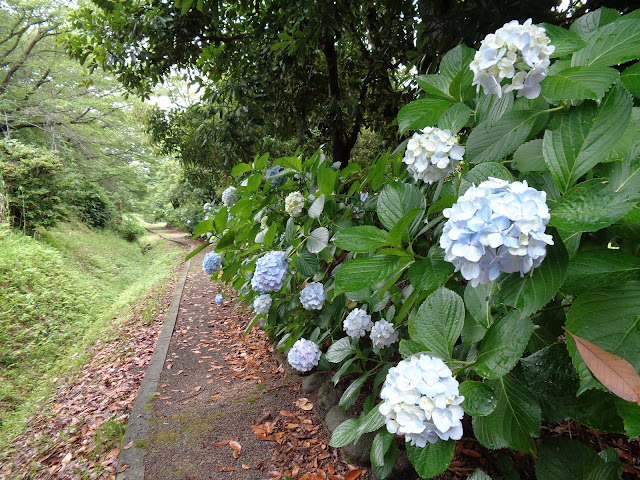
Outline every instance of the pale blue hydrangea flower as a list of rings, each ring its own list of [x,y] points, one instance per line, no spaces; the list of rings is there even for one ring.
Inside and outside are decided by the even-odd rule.
[[[304,196],[300,192],[296,191],[297,192],[292,192],[286,197],[285,202],[285,211],[293,217],[299,216],[302,212],[304,206],[305,200]]]
[[[300,300],[304,309],[311,310],[320,310],[326,297],[322,283],[318,282],[311,282],[306,284],[305,288],[300,292]]]
[[[388,431],[393,434],[404,435],[407,442],[419,447],[425,447],[427,443],[435,443],[439,440],[460,439],[463,432],[461,420],[465,414],[460,405],[464,399],[459,393],[457,380],[452,377],[452,372],[441,359],[424,354],[418,354],[400,362],[397,366],[390,369],[380,394],[382,400],[379,411],[386,417],[385,421]]]
[[[546,246],[554,243],[552,237],[545,233],[545,227],[551,217],[546,202],[546,193],[530,187],[524,182],[510,182],[491,177],[488,181],[483,182],[477,187],[472,186],[451,208],[444,210],[443,215],[449,219],[445,224],[439,245],[445,250],[445,260],[451,262],[474,287],[480,284],[486,284],[498,278],[501,272],[511,273],[518,272],[523,276],[541,264],[546,254]]]
[[[361,193],[360,194],[360,201],[364,203],[367,199],[369,194],[367,192],[363,192]]]
[[[223,191],[222,196],[222,202],[226,207],[231,207],[238,201],[237,190],[235,187],[230,186],[225,190]]]
[[[463,157],[465,149],[458,144],[457,139],[449,130],[444,130],[434,127],[427,127],[412,136],[408,143],[403,160],[408,166],[408,172],[417,180],[421,180],[430,184],[442,180],[455,170]]]
[[[224,298],[222,294],[218,293],[215,298],[215,303],[218,305],[222,305],[223,303]]]
[[[272,303],[272,297],[268,294],[264,294],[255,298],[253,302],[253,309],[256,314],[266,314],[268,313]]]
[[[356,338],[362,337],[366,335],[366,332],[370,331],[373,325],[370,314],[369,316],[364,309],[354,308],[345,319],[343,323],[343,328],[349,337]]]
[[[370,335],[374,348],[380,349],[393,344],[398,341],[398,333],[394,328],[393,324],[383,319],[381,319],[373,324]]]
[[[281,251],[270,251],[257,260],[256,267],[251,283],[253,290],[260,293],[264,293],[272,291],[278,291],[282,286],[285,275],[287,270],[288,262],[285,252]]]
[[[299,339],[290,349],[287,356],[289,364],[295,369],[301,372],[307,372],[314,368],[318,363],[321,356],[321,352],[319,348],[315,343],[305,339]]]
[[[266,173],[266,178],[268,179],[272,178],[271,183],[271,188],[275,188],[279,187],[285,183],[286,177],[284,176],[277,176],[283,168],[277,165],[268,169]]]
[[[203,260],[203,268],[204,272],[208,275],[212,275],[218,270],[219,270],[222,264],[222,257],[220,253],[214,252],[208,252],[205,256]]]

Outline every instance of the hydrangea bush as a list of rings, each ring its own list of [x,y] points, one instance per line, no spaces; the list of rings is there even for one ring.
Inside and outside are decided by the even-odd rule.
[[[509,448],[536,457],[536,474],[540,480],[553,480],[554,461],[586,478],[607,471],[620,478],[619,459],[567,440],[559,450],[546,438],[539,440],[542,423],[558,424],[570,420],[600,431],[625,433],[632,438],[640,434],[640,410],[631,372],[640,370],[640,150],[639,15],[595,10],[575,21],[571,28],[512,22],[486,38],[478,52],[462,44],[443,56],[438,73],[415,78],[424,95],[399,111],[397,123],[405,141],[364,168],[354,163],[340,169],[320,151],[308,158],[296,156],[270,160],[266,154],[232,168],[238,199],[195,227],[194,235],[212,232],[225,264],[222,277],[257,314],[266,317],[264,328],[298,371],[333,370],[333,381],[347,387],[339,403],[359,416],[340,425],[332,434],[331,445],[342,446],[355,442],[363,433],[376,432],[370,460],[378,479],[388,476],[402,447],[421,477],[432,478],[447,468],[460,436],[474,436],[487,449]],[[611,357],[592,354],[598,348],[627,361],[631,370],[601,375]],[[304,291],[302,285],[321,284],[323,294]],[[273,166],[284,183],[274,187]],[[578,448],[585,457],[569,453]]]

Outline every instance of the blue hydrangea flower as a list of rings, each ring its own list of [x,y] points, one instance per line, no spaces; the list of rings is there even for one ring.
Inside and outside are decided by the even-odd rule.
[[[369,316],[364,309],[354,308],[345,319],[343,323],[343,328],[349,337],[356,338],[362,337],[366,335],[366,332],[370,331],[373,325],[370,314]]]
[[[404,435],[407,442],[419,447],[425,447],[427,443],[436,443],[438,439],[447,440],[452,439],[457,440],[461,438],[463,431],[461,421],[465,413],[460,406],[465,397],[459,395],[458,383],[450,370],[441,359],[424,354],[418,354],[400,362],[397,366],[390,369],[388,373],[380,395],[383,400],[380,404],[379,411],[384,416],[387,429],[392,434]]]
[[[393,344],[398,341],[398,333],[394,328],[393,324],[383,319],[381,319],[373,324],[370,335],[374,348],[380,349]]]
[[[204,272],[208,275],[212,275],[218,270],[219,270],[222,264],[222,257],[220,253],[214,252],[208,252],[205,256],[203,260],[203,268]]]
[[[218,293],[215,298],[215,303],[218,305],[222,305],[224,299],[222,294]]]
[[[434,127],[426,127],[420,132],[414,133],[407,145],[403,162],[407,164],[409,173],[417,180],[421,180],[430,184],[442,180],[453,172],[462,159],[465,151],[463,147],[459,146],[456,137],[448,130],[444,130]]]
[[[305,339],[299,339],[290,349],[287,356],[289,364],[295,369],[301,372],[306,372],[311,370],[318,364],[321,354],[319,347],[315,343]]]
[[[223,191],[222,196],[222,202],[226,207],[231,207],[238,201],[237,190],[235,187],[230,186],[225,190]]]
[[[367,199],[369,194],[367,192],[363,192],[361,193],[360,194],[360,200],[363,204]]]
[[[277,188],[285,183],[286,177],[284,176],[277,176],[280,171],[283,170],[281,166],[276,165],[268,169],[266,173],[266,178],[268,179],[272,178],[271,183],[271,188]]]
[[[305,288],[300,292],[300,300],[304,309],[311,310],[320,310],[326,297],[322,283],[318,282],[311,282],[306,284]]]
[[[288,264],[288,260],[284,251],[270,251],[257,260],[256,267],[251,283],[253,290],[260,293],[264,293],[274,291],[278,291],[282,286],[287,269]]]
[[[546,204],[546,193],[527,186],[526,181],[509,183],[508,181],[490,177],[490,179],[466,191],[451,208],[443,210],[444,216],[448,218],[440,240],[440,245],[445,251],[445,260],[451,262],[474,287],[480,284],[485,284],[497,279],[501,272],[511,273],[518,272],[523,276],[541,264],[546,255],[546,245],[553,245],[553,238],[545,232],[545,227],[550,218],[549,210]]]
[[[272,297],[268,294],[264,294],[255,298],[253,304],[253,309],[256,314],[266,314],[268,313],[272,303]]]

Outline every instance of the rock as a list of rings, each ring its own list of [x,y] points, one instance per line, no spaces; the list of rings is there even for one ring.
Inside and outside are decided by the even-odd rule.
[[[392,471],[384,480],[416,480],[420,478],[419,476],[411,464],[409,460],[405,449],[399,449],[397,461]],[[374,471],[373,477],[375,480],[379,480]]]
[[[364,467],[368,467],[371,465],[370,460],[370,452],[373,440],[375,436],[375,432],[373,432],[362,435],[356,444],[350,444],[345,446],[340,449],[340,453],[344,460],[354,465]]]
[[[317,372],[308,376],[303,380],[302,385],[302,391],[306,393],[311,393],[317,391],[331,376],[326,372]]]
[[[332,386],[334,384],[330,381],[323,384],[318,391],[318,397],[316,403],[316,410],[320,416],[324,415],[333,407],[338,404],[344,390]]]
[[[324,418],[324,425],[329,433],[332,434],[335,429],[343,422],[352,417],[346,413],[344,409],[340,406],[336,405],[328,411]]]

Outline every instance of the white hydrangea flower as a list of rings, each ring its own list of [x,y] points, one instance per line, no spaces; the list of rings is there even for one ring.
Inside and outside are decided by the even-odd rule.
[[[318,363],[321,356],[321,352],[319,348],[315,343],[305,339],[299,339],[290,349],[287,356],[289,364],[295,369],[301,372],[307,372],[314,368]]]
[[[203,210],[207,210],[211,209],[211,204],[208,202],[203,205]]]
[[[545,232],[545,227],[551,217],[546,202],[546,193],[528,186],[526,181],[509,183],[508,181],[490,177],[488,181],[483,182],[477,187],[473,186],[450,208],[443,211],[444,216],[448,218],[440,239],[440,245],[445,251],[445,260],[451,262],[474,287],[480,284],[486,284],[498,278],[501,272],[511,273],[519,272],[522,276],[540,265],[546,256],[546,245],[553,245],[553,238]]]
[[[224,190],[222,194],[222,202],[226,207],[231,207],[238,201],[237,190],[236,188],[231,186]]]
[[[427,443],[435,443],[439,440],[460,439],[463,432],[461,420],[465,414],[460,405],[464,399],[459,393],[457,380],[452,377],[452,372],[441,359],[424,354],[418,354],[400,362],[397,366],[390,369],[380,394],[382,401],[378,410],[386,417],[385,423],[389,432],[393,434],[404,435],[407,442],[419,447],[425,447]]]
[[[434,127],[426,127],[420,132],[414,133],[407,145],[403,162],[407,164],[409,173],[417,180],[421,180],[430,184],[442,180],[455,170],[463,157],[465,149],[459,145],[455,136],[448,130],[444,130]]]
[[[496,94],[500,98],[502,94],[514,90],[518,91],[517,97],[524,96],[529,99],[537,98],[542,90],[540,84],[547,74],[550,63],[550,56],[556,49],[552,46],[544,28],[532,25],[532,20],[528,19],[521,26],[517,20],[509,22],[492,34],[486,35],[470,66],[474,74],[473,85],[477,85],[478,92],[481,86],[486,94]],[[501,87],[501,83],[504,78],[512,79],[512,83]]]
[[[222,305],[223,303],[224,298],[222,294],[217,294],[215,298],[215,303],[218,305]]]
[[[373,324],[370,335],[374,348],[380,349],[393,344],[398,341],[398,333],[394,328],[393,324],[383,319],[381,319]]]
[[[256,267],[251,283],[253,290],[262,293],[280,290],[287,270],[288,262],[285,251],[270,251],[257,260]]]
[[[263,216],[260,220],[261,229],[268,229],[268,220],[266,216]]]
[[[272,303],[272,297],[268,294],[264,294],[255,298],[253,304],[253,309],[256,314],[266,314],[268,313]]]
[[[322,283],[318,282],[311,282],[306,284],[305,288],[300,292],[300,300],[304,309],[309,310],[320,310],[326,297]]]
[[[205,256],[203,260],[203,268],[204,272],[208,275],[212,275],[218,270],[219,270],[222,264],[222,257],[220,253],[214,252],[208,252]]]
[[[343,328],[349,337],[356,338],[362,337],[366,335],[366,332],[370,331],[373,325],[371,320],[371,316],[367,314],[365,310],[357,308],[355,308],[348,314],[343,323]]]
[[[305,201],[304,197],[301,192],[295,191],[297,192],[292,192],[286,197],[285,202],[285,211],[293,217],[299,216],[302,212],[304,205]]]

